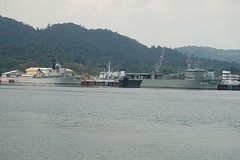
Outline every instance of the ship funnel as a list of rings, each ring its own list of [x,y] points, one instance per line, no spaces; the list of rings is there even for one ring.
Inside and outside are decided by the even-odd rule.
[[[52,69],[55,70],[56,68],[56,60],[54,60],[50,63],[52,63]]]

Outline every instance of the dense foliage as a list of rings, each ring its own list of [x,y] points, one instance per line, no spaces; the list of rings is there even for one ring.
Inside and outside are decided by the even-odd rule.
[[[107,61],[111,61],[115,70],[125,70],[128,72],[150,72],[153,70],[163,48],[159,46],[157,47],[153,46],[150,48],[132,39],[106,29],[87,29],[82,26],[71,23],[58,24],[50,25],[44,29],[34,28],[21,22],[17,22],[16,20],[0,16],[0,73],[14,69],[18,69],[24,71],[27,67],[36,66],[49,67],[52,60],[56,60],[64,66],[72,69],[81,74],[89,73],[90,74],[95,74],[101,70],[106,69]],[[170,48],[167,48],[161,70],[169,72],[181,68],[186,68],[186,63],[187,55],[179,52]],[[214,68],[219,70],[224,67],[238,67],[239,63],[214,60],[212,64]],[[212,60],[203,58],[199,60],[202,62],[200,67],[210,68]],[[191,58],[194,64],[197,60],[197,56]]]
[[[180,47],[175,49],[181,53],[186,53],[188,55],[192,55],[197,56],[203,58],[212,58],[218,60],[224,61],[228,61],[231,62],[231,61],[240,63],[240,50],[229,50],[217,49],[209,47],[197,46],[183,46],[185,47]]]

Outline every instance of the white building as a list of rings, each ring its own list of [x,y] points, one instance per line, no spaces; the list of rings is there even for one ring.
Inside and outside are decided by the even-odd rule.
[[[231,74],[231,72],[229,71],[223,70],[222,73],[222,82],[223,84],[227,84],[230,85],[228,84],[232,85],[230,84],[235,85],[239,85],[240,83],[240,76],[235,74]]]
[[[13,70],[8,72],[2,73],[1,82],[1,83],[5,83],[3,82],[8,83],[14,82],[14,78],[24,73],[18,70]]]

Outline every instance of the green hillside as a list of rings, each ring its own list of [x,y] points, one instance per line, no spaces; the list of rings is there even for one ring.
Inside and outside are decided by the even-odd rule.
[[[186,53],[188,55],[192,55],[197,56],[203,58],[209,58],[213,57],[215,59],[223,61],[236,62],[240,63],[240,50],[229,50],[217,49],[209,47],[205,47],[191,46],[183,46],[185,47],[180,47],[175,49],[182,53]]]
[[[49,67],[52,60],[57,60],[64,66],[72,69],[81,74],[84,73],[95,74],[99,71],[105,69],[108,61],[111,61],[115,70],[126,70],[126,72],[151,72],[160,55],[162,48],[153,46],[150,48],[138,42],[138,41],[122,35],[116,32],[113,32],[107,29],[87,29],[82,26],[71,23],[49,25],[46,29],[35,29],[32,27],[16,20],[0,16],[0,73],[14,69],[18,69],[24,71],[27,67],[36,66]],[[168,47],[166,51],[162,66],[163,71],[170,72],[179,68],[185,68],[187,54],[183,54]],[[212,64],[215,69],[219,70],[225,67],[239,67],[239,64],[235,62],[231,62],[214,60]],[[211,60],[202,58],[200,61],[200,67],[209,68],[211,67]],[[192,57],[193,64],[197,62],[197,57]]]

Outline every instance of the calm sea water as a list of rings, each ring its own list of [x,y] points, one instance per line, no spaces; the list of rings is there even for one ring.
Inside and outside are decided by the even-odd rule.
[[[167,89],[150,89],[104,88],[65,87],[43,86],[22,86],[0,85],[0,159],[5,160],[27,160],[25,159],[38,160],[47,159],[51,160],[82,159],[97,160],[101,159],[118,160],[140,160],[161,159],[165,160],[184,159],[230,159],[228,160],[240,159],[240,92],[236,91],[181,90]]]

